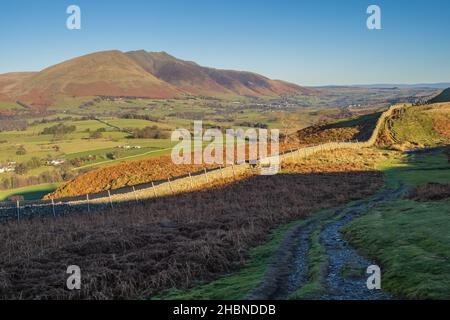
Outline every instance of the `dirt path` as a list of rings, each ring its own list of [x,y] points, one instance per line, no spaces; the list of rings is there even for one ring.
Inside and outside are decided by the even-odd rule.
[[[361,256],[344,240],[340,230],[355,218],[365,213],[378,204],[398,198],[407,191],[406,187],[402,186],[396,190],[387,189],[373,198],[356,202],[344,207],[334,209],[331,215],[333,219],[324,221],[317,218],[312,218],[304,224],[296,227],[288,233],[276,253],[272,263],[262,281],[249,296],[249,300],[276,300],[287,299],[294,292],[308,282],[308,256],[312,234],[320,222],[324,223],[320,233],[320,243],[325,250],[328,260],[328,266],[323,283],[326,292],[317,298],[319,299],[334,300],[369,300],[390,299],[390,295],[378,290],[368,290],[366,284],[367,277],[366,268],[374,263]]]
[[[349,244],[343,237],[340,230],[356,217],[365,213],[375,206],[386,201],[391,201],[401,196],[407,189],[403,186],[396,190],[386,190],[372,199],[359,201],[345,208],[338,219],[325,225],[321,232],[320,239],[321,244],[325,248],[328,259],[328,268],[325,282],[326,294],[320,297],[321,299],[332,300],[381,300],[391,299],[391,296],[379,290],[367,290],[366,280],[368,276],[366,273],[367,267],[376,263],[359,255]]]
[[[306,282],[307,271],[307,257],[309,246],[309,237],[318,221],[311,220],[305,224],[296,227],[289,232],[278,249],[273,262],[260,285],[249,295],[248,300],[278,300],[285,299],[291,293]]]
[[[357,254],[341,236],[340,229],[352,220],[351,215],[346,217],[325,227],[321,234],[321,242],[326,249],[327,256],[329,257],[329,265],[325,282],[326,289],[326,293],[319,298],[325,300],[382,300],[390,299],[390,296],[378,290],[368,290],[366,285],[367,275],[364,273],[368,266],[375,264]]]

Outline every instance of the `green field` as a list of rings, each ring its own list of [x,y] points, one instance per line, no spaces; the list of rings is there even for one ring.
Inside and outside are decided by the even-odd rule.
[[[20,188],[4,191],[0,191],[0,201],[4,201],[8,199],[8,198],[12,196],[19,195],[23,196],[25,200],[39,200],[45,195],[53,191],[58,187],[58,183],[52,184],[44,184],[26,187]]]
[[[129,139],[127,133],[115,131],[94,120],[87,120],[83,121],[70,121],[63,124],[76,126],[77,130],[57,140],[51,135],[44,135],[40,134],[44,128],[55,124],[40,124],[29,127],[26,131],[16,131],[0,132],[0,140],[4,141],[2,144],[2,152],[0,155],[0,163],[15,161],[19,163],[27,161],[34,157],[42,159],[66,159],[68,160],[83,156],[92,155],[99,156],[98,162],[106,160],[106,154],[117,150],[121,157],[125,157],[134,156],[147,153],[150,151],[167,148],[174,144],[167,139],[163,140],[155,139]],[[127,120],[118,119],[113,121],[115,125],[125,125],[134,128],[142,128],[146,126],[144,120]],[[107,130],[102,133],[103,137],[96,139],[89,139],[89,134],[86,130],[94,131],[100,128],[104,128]],[[126,150],[117,148],[124,145],[137,146],[141,146],[141,149],[136,149]],[[16,152],[19,146],[23,146],[27,152],[25,155],[17,155]],[[47,170],[53,170],[50,166]],[[36,174],[36,171],[29,173]],[[149,155],[154,156],[150,152]],[[58,149],[55,150],[56,145]]]

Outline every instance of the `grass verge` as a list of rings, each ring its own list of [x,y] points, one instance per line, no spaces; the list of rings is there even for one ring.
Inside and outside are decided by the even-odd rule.
[[[343,229],[345,237],[363,254],[377,261],[382,268],[382,287],[396,296],[409,299],[450,299],[450,235],[448,231],[450,227],[450,200],[421,202],[405,199],[401,199],[377,206],[366,215],[354,220]],[[421,185],[432,182],[443,183],[450,181],[450,166],[446,157],[442,154],[423,154],[406,157],[401,161],[386,161],[380,166],[386,172],[386,185],[394,185],[403,183],[411,187]]]
[[[450,236],[448,232],[450,228],[450,201],[419,203],[409,200],[398,200],[378,207],[369,214],[353,221],[344,228],[345,237],[364,254],[373,258],[382,266],[382,287],[396,296],[411,299],[450,299]]]

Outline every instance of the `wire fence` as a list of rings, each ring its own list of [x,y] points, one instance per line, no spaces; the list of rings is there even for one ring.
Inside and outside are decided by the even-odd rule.
[[[143,200],[173,195],[179,193],[193,191],[211,182],[223,179],[229,179],[236,180],[249,170],[254,170],[254,164],[247,163],[237,164],[211,169],[205,169],[171,179],[155,181],[143,184],[104,191],[99,193],[61,199],[40,200],[32,201],[14,201],[0,202],[0,222],[15,220],[19,221],[39,217],[53,216],[57,217],[79,212],[88,212],[103,211],[129,205],[133,202],[138,203]],[[332,151],[338,149],[359,149],[374,146],[376,141],[388,118],[392,116],[395,111],[404,108],[401,104],[392,106],[380,116],[369,140],[362,142],[357,141],[333,142],[291,150],[279,155],[277,160],[275,156],[258,160],[258,167],[272,167],[273,161],[279,161],[280,166],[283,161],[293,161],[311,156],[316,153],[324,151]]]

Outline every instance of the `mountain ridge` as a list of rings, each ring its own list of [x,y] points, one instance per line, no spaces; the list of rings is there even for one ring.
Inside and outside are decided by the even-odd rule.
[[[276,96],[310,94],[314,93],[314,89],[306,88],[290,83],[278,80],[272,80],[264,76],[252,72],[216,69],[201,66],[194,62],[181,60],[165,52],[148,52],[143,50],[124,52],[116,50],[111,50],[92,53],[71,59],[48,67],[38,72],[0,74],[0,100],[21,101],[37,107],[45,107],[51,105],[59,94],[75,97],[88,96],[134,96],[144,98],[177,98],[185,96],[202,96],[221,97],[250,96],[254,97],[265,96]]]
[[[264,76],[251,72],[220,69],[201,66],[194,62],[181,60],[174,57],[165,52],[148,52],[141,50],[139,51],[132,51],[124,53],[130,57],[144,69],[155,75],[159,78],[188,92],[196,94],[207,95],[213,92],[216,94],[233,94],[253,96],[264,96],[298,94],[299,92],[303,94],[309,94],[315,91],[278,80],[272,80]]]

